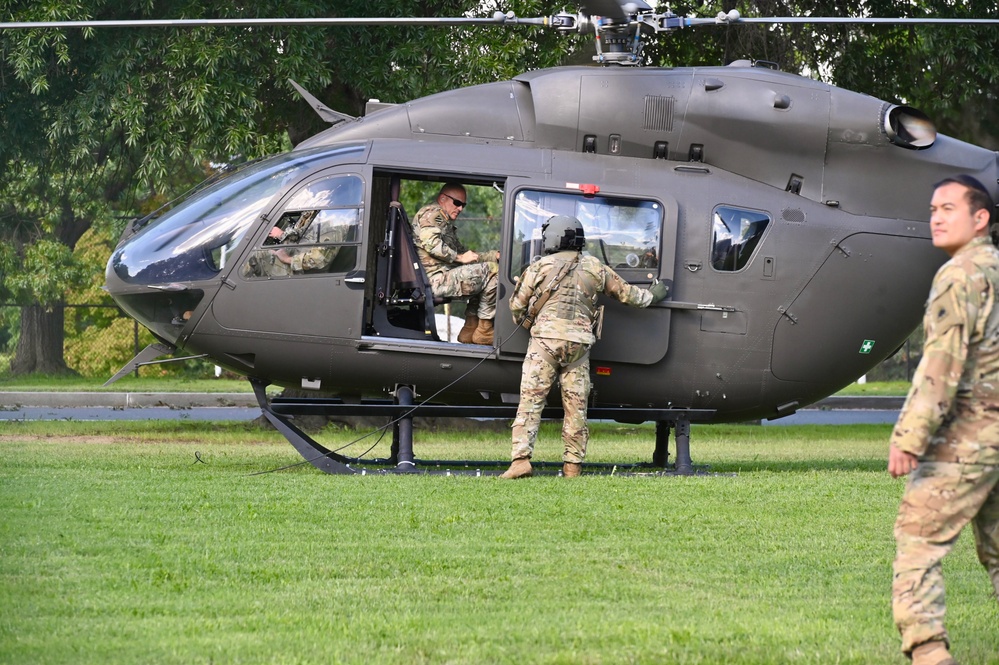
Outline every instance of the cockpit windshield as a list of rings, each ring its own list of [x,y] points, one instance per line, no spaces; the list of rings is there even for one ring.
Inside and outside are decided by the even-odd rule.
[[[302,178],[304,172],[311,169],[316,161],[364,150],[360,144],[332,150],[327,147],[285,153],[254,164],[204,189],[147,226],[117,249],[110,261],[117,276],[125,282],[140,285],[195,281],[214,278],[227,264],[227,259],[274,196]]]

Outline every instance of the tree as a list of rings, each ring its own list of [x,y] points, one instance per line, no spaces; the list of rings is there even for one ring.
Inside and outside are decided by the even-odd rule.
[[[727,64],[738,59],[773,61],[784,71],[818,77],[833,84],[883,99],[916,107],[928,115],[942,133],[992,149],[999,149],[999,84],[999,31],[993,26],[937,26],[798,24],[703,27],[661,37],[647,50],[651,63],[676,66]],[[996,17],[996,0],[905,0],[811,0],[807,3],[790,0],[757,0],[749,2],[725,0],[719,6],[686,8],[673,5],[675,13],[710,16],[719,11],[739,10],[743,16],[836,16],[972,18]]]
[[[133,214],[145,201],[179,193],[170,187],[204,164],[249,159],[283,150],[321,128],[320,119],[298,99],[287,79],[295,79],[334,108],[357,115],[369,97],[400,102],[451,87],[511,76],[521,66],[555,65],[573,43],[536,30],[362,27],[274,27],[242,28],[170,28],[33,30],[0,32],[0,133],[0,182],[3,295],[26,305],[12,372],[63,372],[61,302],[67,289],[79,284],[80,272],[73,269],[72,251],[83,234],[97,223],[113,229],[116,214]],[[13,20],[37,20],[324,16],[328,5],[318,0],[264,0],[242,8],[220,0],[142,2],[99,0],[64,3],[53,0],[0,0],[0,14]],[[335,5],[340,16],[364,16],[375,10],[383,16],[461,16],[476,11],[490,13],[495,8],[473,0],[359,2],[346,0]],[[522,1],[515,10],[526,15],[538,13],[538,2]]]
[[[73,197],[72,185],[53,177],[53,187],[63,186],[63,202],[54,202],[50,214],[63,214],[64,218],[55,221],[42,215],[37,207],[17,210],[12,203],[20,194],[30,201],[35,195],[19,190],[16,185],[35,187],[41,178],[36,169],[23,164],[17,170],[21,178],[8,187],[0,217],[4,231],[4,239],[0,251],[0,299],[23,303],[17,349],[11,364],[11,373],[62,373],[66,371],[62,348],[63,310],[59,304],[66,285],[80,283],[84,273],[81,265],[73,259],[71,248],[82,233],[82,225],[67,201]]]
[[[840,32],[824,51],[824,58],[839,56],[832,80],[839,85],[850,86],[889,100],[896,99],[920,109],[932,119],[943,133],[995,150],[999,148],[999,107],[996,103],[999,84],[999,33],[994,26],[964,27],[927,26],[918,28],[897,27],[862,30],[849,35]],[[972,0],[956,3],[945,0],[922,1],[915,7],[882,0],[878,5],[880,15],[921,10],[921,15],[954,18],[983,18],[996,16],[997,6],[993,0]]]

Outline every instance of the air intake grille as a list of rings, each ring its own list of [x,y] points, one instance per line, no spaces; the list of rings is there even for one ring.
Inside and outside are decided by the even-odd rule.
[[[802,223],[806,221],[805,212],[799,209],[787,208],[783,210],[782,216],[785,221],[795,223]]]
[[[673,130],[673,115],[676,98],[669,96],[650,96],[645,96],[645,120],[644,129],[662,132],[668,132]]]

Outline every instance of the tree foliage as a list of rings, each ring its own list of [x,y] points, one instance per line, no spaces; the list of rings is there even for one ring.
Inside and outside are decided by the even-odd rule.
[[[650,47],[648,55],[651,63],[674,66],[727,64],[740,59],[771,61],[784,71],[817,77],[833,84],[890,101],[912,105],[930,116],[942,133],[992,149],[999,149],[999,30],[994,26],[938,26],[797,24],[747,25],[701,27],[665,36]],[[725,0],[721,3],[671,5],[676,14],[707,17],[736,8],[743,16],[821,16],[836,17],[859,16],[891,18],[995,18],[999,13],[999,4],[993,0],[816,0],[801,2],[792,0]]]
[[[321,121],[294,91],[288,80],[293,78],[331,107],[357,116],[369,97],[397,103],[452,87],[512,76],[522,68],[555,65],[575,43],[537,30],[371,27],[274,27],[11,30],[0,33],[0,164],[0,269],[2,298],[46,305],[38,313],[44,317],[72,291],[81,289],[85,272],[71,256],[79,240],[91,227],[121,231],[119,216],[140,213],[201,179],[206,164],[230,162],[281,151],[323,127]],[[347,0],[335,4],[314,0],[264,0],[240,7],[220,0],[0,0],[0,17],[25,21],[96,19],[271,17],[351,16],[456,16],[491,13],[496,7],[473,0],[387,0],[378,4]],[[538,2],[523,0],[511,8],[523,15],[545,13]],[[35,336],[20,334],[18,347],[36,344]],[[57,354],[55,348],[27,353],[34,358]],[[102,271],[102,265],[90,265],[91,274]]]

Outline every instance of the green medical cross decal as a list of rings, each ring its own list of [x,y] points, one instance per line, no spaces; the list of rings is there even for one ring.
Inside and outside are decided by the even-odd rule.
[[[864,340],[864,341],[860,349],[859,353],[864,354],[870,354],[875,344],[875,340]]]

